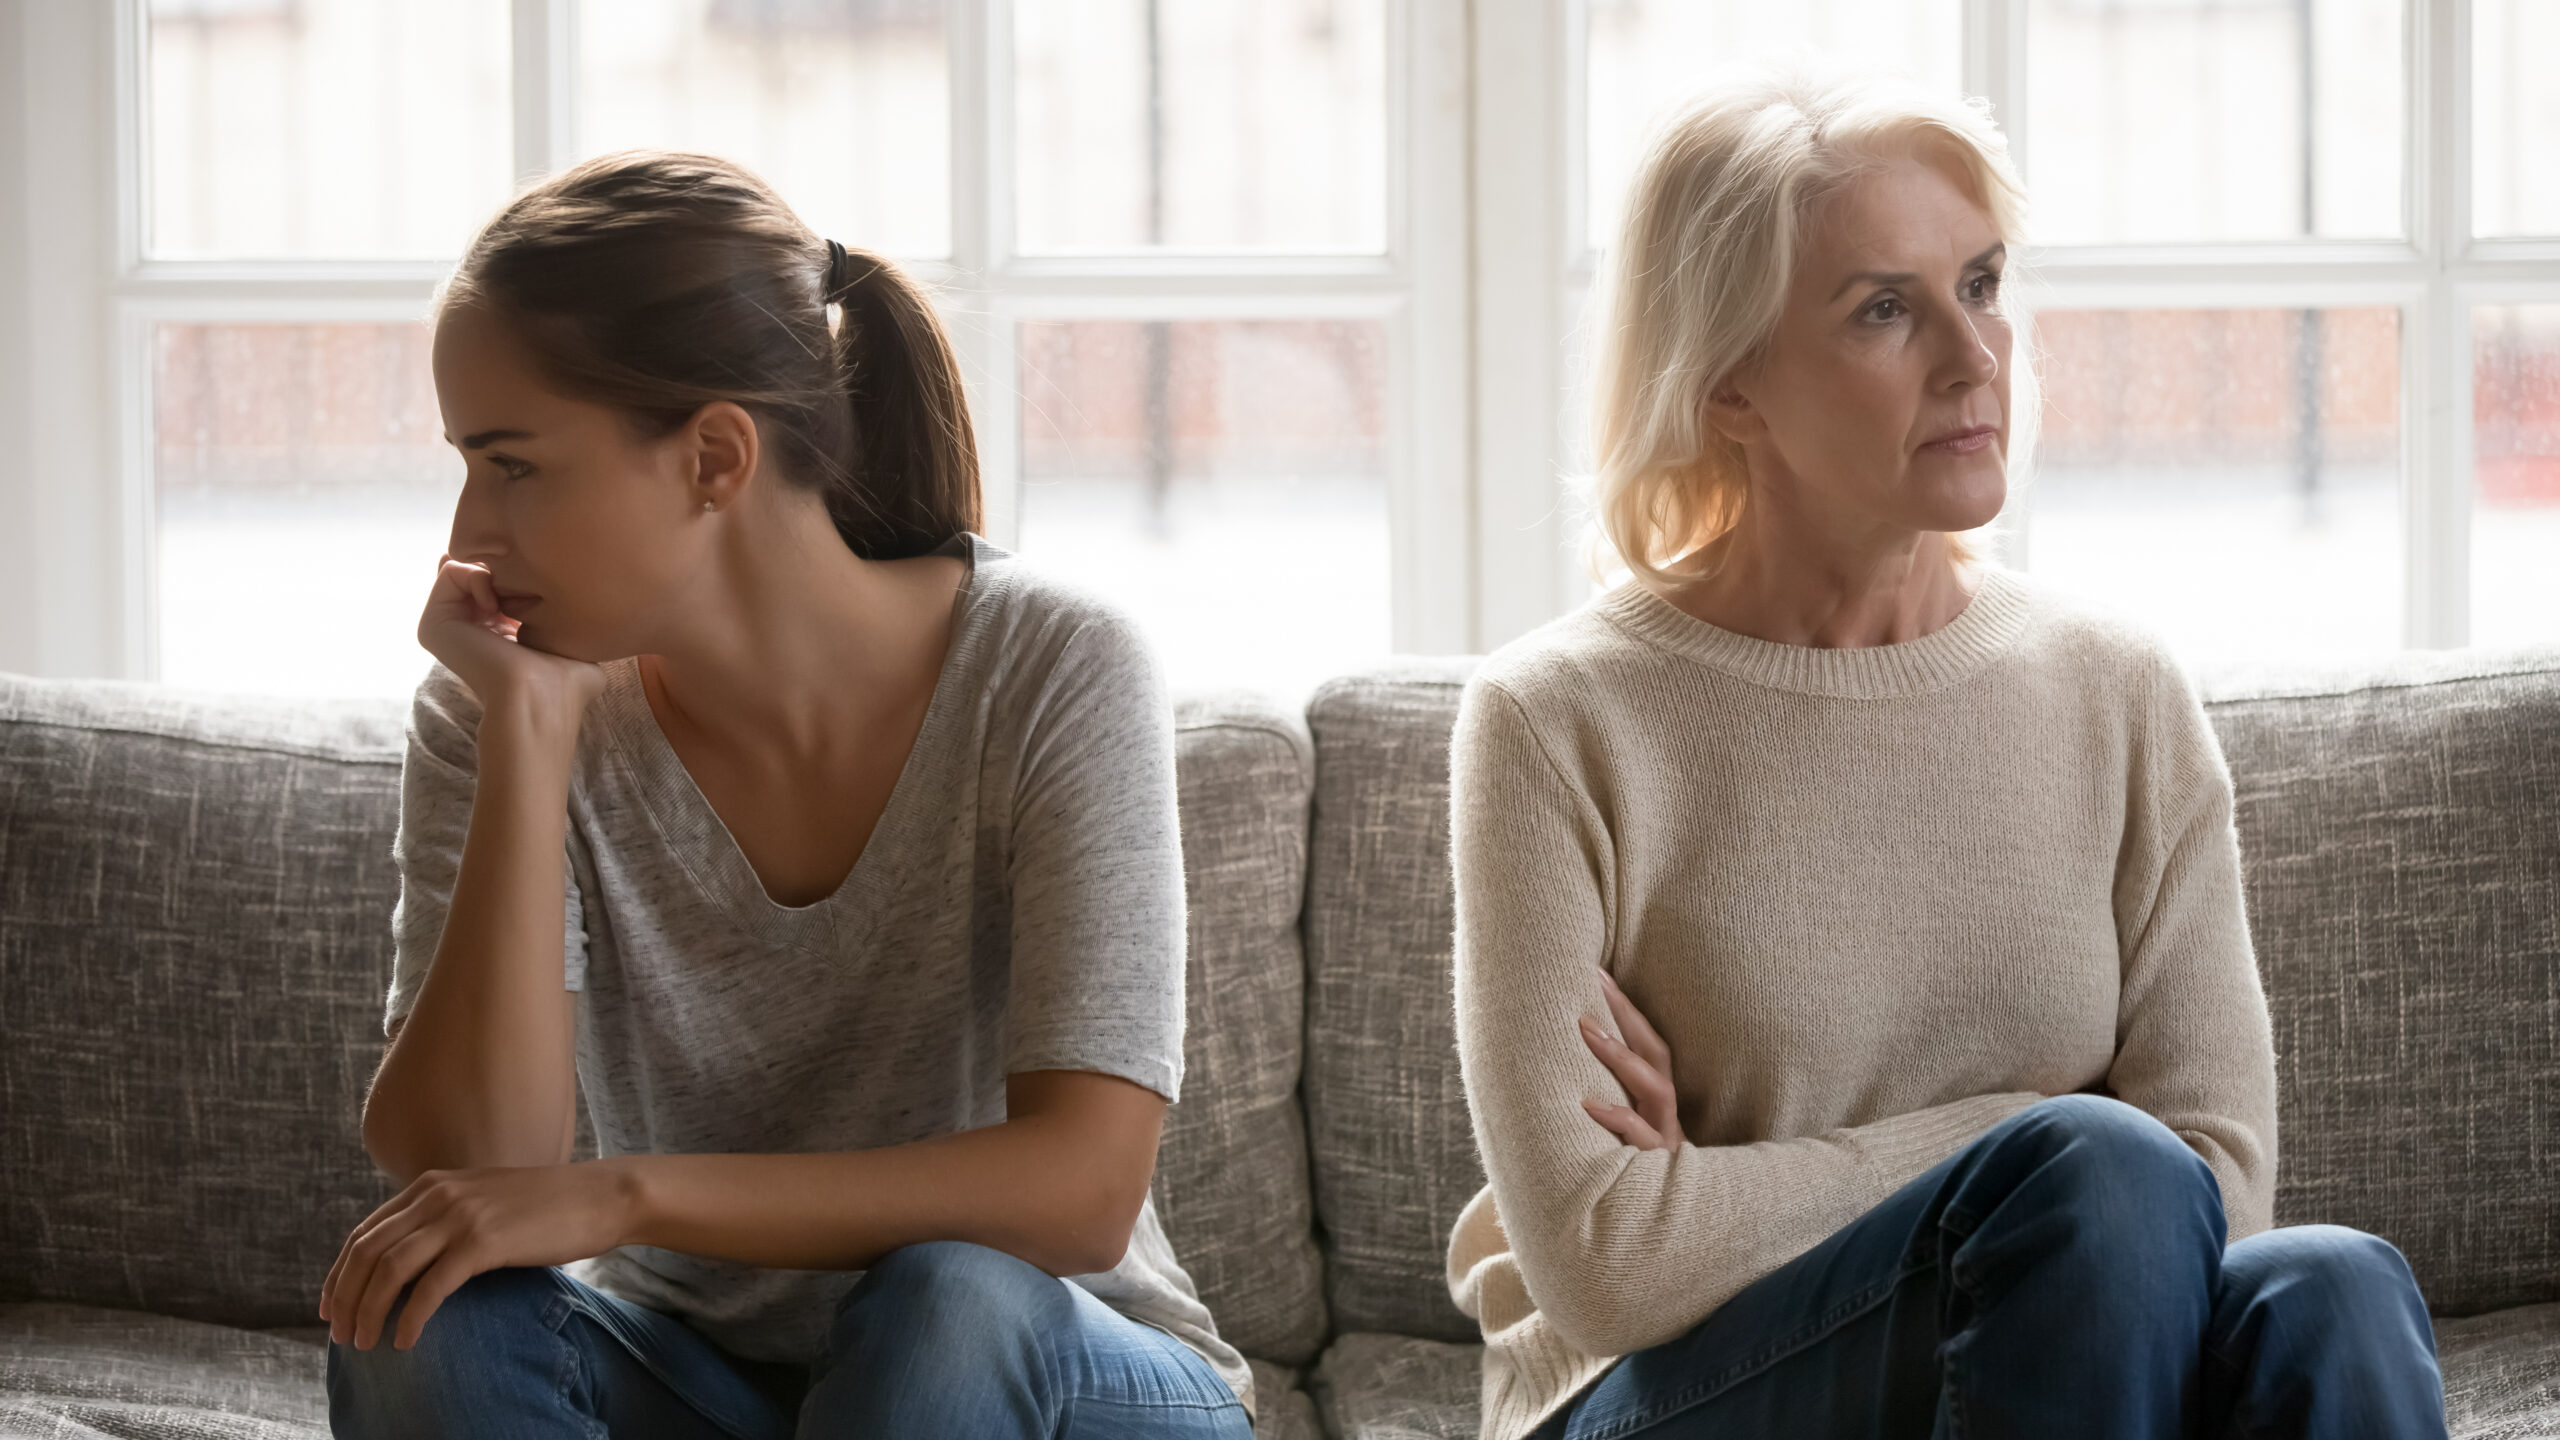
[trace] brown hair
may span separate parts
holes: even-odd
[[[562,392],[623,410],[646,434],[667,434],[714,400],[747,408],[788,482],[821,491],[839,534],[864,559],[896,559],[926,553],[983,521],[977,451],[954,353],[923,290],[890,260],[821,239],[758,177],[730,161],[697,154],[632,150],[590,160],[533,186],[510,202],[474,239],[437,303],[482,306],[511,327]]]

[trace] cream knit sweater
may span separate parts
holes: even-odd
[[[1709,626],[1632,583],[1492,656],[1464,696],[1454,740],[1455,998],[1463,1075],[1490,1183],[1457,1220],[1447,1265],[1454,1298],[1485,1332],[1483,1440],[1518,1440],[1623,1354],[1676,1339],[1742,1288],[1805,1251],[2004,1118],[2045,1096],[2100,1088],[2162,1119],[2211,1165],[2235,1240],[2270,1225],[2275,1169],[2275,1084],[2269,1024],[2246,929],[2229,778],[2199,702],[2178,668],[2149,636],[1992,567],[1955,621],[1911,643],[1854,650],[1778,645]],[[1640,1152],[1600,1128],[1580,1101],[1627,1099],[1576,1032],[1584,1014],[1613,1030],[1594,966],[1605,966],[1671,1046],[1685,1146]]]

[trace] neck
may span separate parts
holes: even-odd
[[[867,562],[850,552],[819,505],[775,513],[735,515],[701,584],[683,603],[643,667],[669,712],[686,728],[709,739],[807,755],[823,753],[864,730],[863,717],[911,708],[930,696],[949,637],[948,615],[962,569],[954,559]]]
[[[1735,528],[1698,551],[1682,568],[1698,570],[1698,576],[1665,595],[1679,609],[1720,628],[1775,643],[1825,648],[1858,648],[1904,643],[1944,627],[1965,609],[1980,578],[1960,568],[1946,532],[1821,524],[1755,493]]]

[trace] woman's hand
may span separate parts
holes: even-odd
[[[586,1259],[627,1242],[638,1203],[629,1167],[606,1159],[565,1165],[427,1172],[366,1219],[347,1240],[324,1283],[319,1315],[329,1323],[332,1340],[368,1350],[381,1338],[388,1314],[404,1288],[415,1283],[392,1341],[400,1349],[412,1348],[440,1303],[475,1275],[503,1267],[556,1265]]]
[[[488,709],[519,700],[546,706],[565,705],[573,716],[603,690],[603,671],[592,663],[560,657],[520,642],[521,621],[503,611],[488,567],[447,557],[443,557],[416,633],[419,643],[457,675]]]
[[[1587,1017],[1579,1023],[1585,1042],[1636,1103],[1634,1107],[1585,1100],[1586,1111],[1605,1128],[1637,1149],[1676,1149],[1683,1144],[1669,1046],[1604,969],[1598,972],[1607,1003],[1625,1041],[1619,1040]]]

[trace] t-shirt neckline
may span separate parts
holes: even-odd
[[[967,565],[955,595],[951,635],[923,721],[863,852],[831,893],[806,905],[785,905],[772,899],[737,841],[676,754],[648,702],[635,656],[606,665],[605,706],[615,749],[627,764],[642,802],[695,886],[744,930],[771,944],[826,948],[840,930],[865,928],[869,916],[896,891],[901,878],[892,857],[912,848],[917,828],[936,819],[937,810],[921,797],[937,769],[948,769],[951,748],[945,738],[964,706],[962,676],[977,670],[983,627],[976,622],[992,589],[984,562],[1006,553],[965,531],[933,553],[956,554]]]

